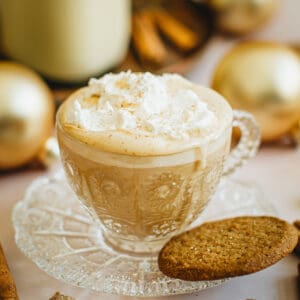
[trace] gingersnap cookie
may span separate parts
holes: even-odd
[[[159,254],[158,261],[160,270],[169,277],[192,281],[205,280],[213,280],[249,274],[263,269],[275,263],[292,252],[296,245],[298,240],[298,234],[296,229],[290,224],[277,218],[264,216],[256,217],[246,216],[205,223],[198,227],[174,237],[163,247]]]

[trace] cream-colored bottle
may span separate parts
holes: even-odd
[[[1,0],[0,4],[2,40],[1,42],[4,53],[12,59],[22,62],[38,71],[49,79],[65,82],[79,82],[101,73],[117,65],[124,57],[127,51],[130,33],[130,15],[131,9],[130,0]]]

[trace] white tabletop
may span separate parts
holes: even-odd
[[[20,199],[29,183],[37,176],[46,173],[41,171],[25,171],[0,176],[0,239],[16,282],[21,300],[47,300],[56,290],[74,297],[78,300],[90,300],[103,299],[112,300],[139,299],[135,298],[101,294],[96,295],[82,289],[71,287],[52,278],[39,269],[19,251],[14,242],[14,235],[11,220],[11,213],[13,205]],[[300,149],[276,147],[262,148],[257,156],[234,175],[240,179],[257,183],[262,187],[269,199],[276,209],[280,217],[291,221],[300,218],[300,186],[299,182],[300,172]],[[271,267],[254,274],[233,279],[218,287],[203,291],[196,294],[156,298],[152,299],[164,299],[193,300],[197,299],[214,300],[243,300],[247,299],[268,300],[295,300],[299,298],[297,288],[297,265],[300,260],[295,256],[291,255]],[[283,42],[300,43],[300,0],[284,0],[278,14],[266,27],[247,38],[264,39]],[[211,73],[217,61],[236,41],[225,39],[217,36],[208,46],[203,56],[188,76],[192,81],[209,85]]]

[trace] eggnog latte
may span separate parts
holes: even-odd
[[[193,84],[176,74],[168,74],[157,76],[147,73],[124,72],[117,74],[109,74],[99,79],[90,80],[89,85],[71,95],[60,108],[57,119],[57,129],[63,165],[70,183],[79,198],[100,222],[105,236],[110,244],[123,249],[138,252],[149,252],[158,250],[165,241],[175,234],[185,229],[196,219],[211,197],[223,172],[223,165],[229,151],[232,125],[232,110],[224,99],[212,90]]]

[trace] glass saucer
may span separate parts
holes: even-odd
[[[69,187],[63,172],[60,171],[54,175],[36,179],[29,187],[23,200],[16,204],[13,211],[13,222],[15,230],[15,237],[18,247],[40,268],[52,276],[67,283],[100,292],[134,296],[156,296],[171,295],[195,292],[221,284],[224,280],[191,282],[174,279],[165,276],[159,271],[156,256],[132,256],[117,252],[106,245],[97,225],[84,208]],[[231,179],[226,179],[220,183],[216,194],[200,217],[193,226],[207,220],[242,215],[275,215],[274,210],[265,198],[262,192],[255,185],[238,182]]]

